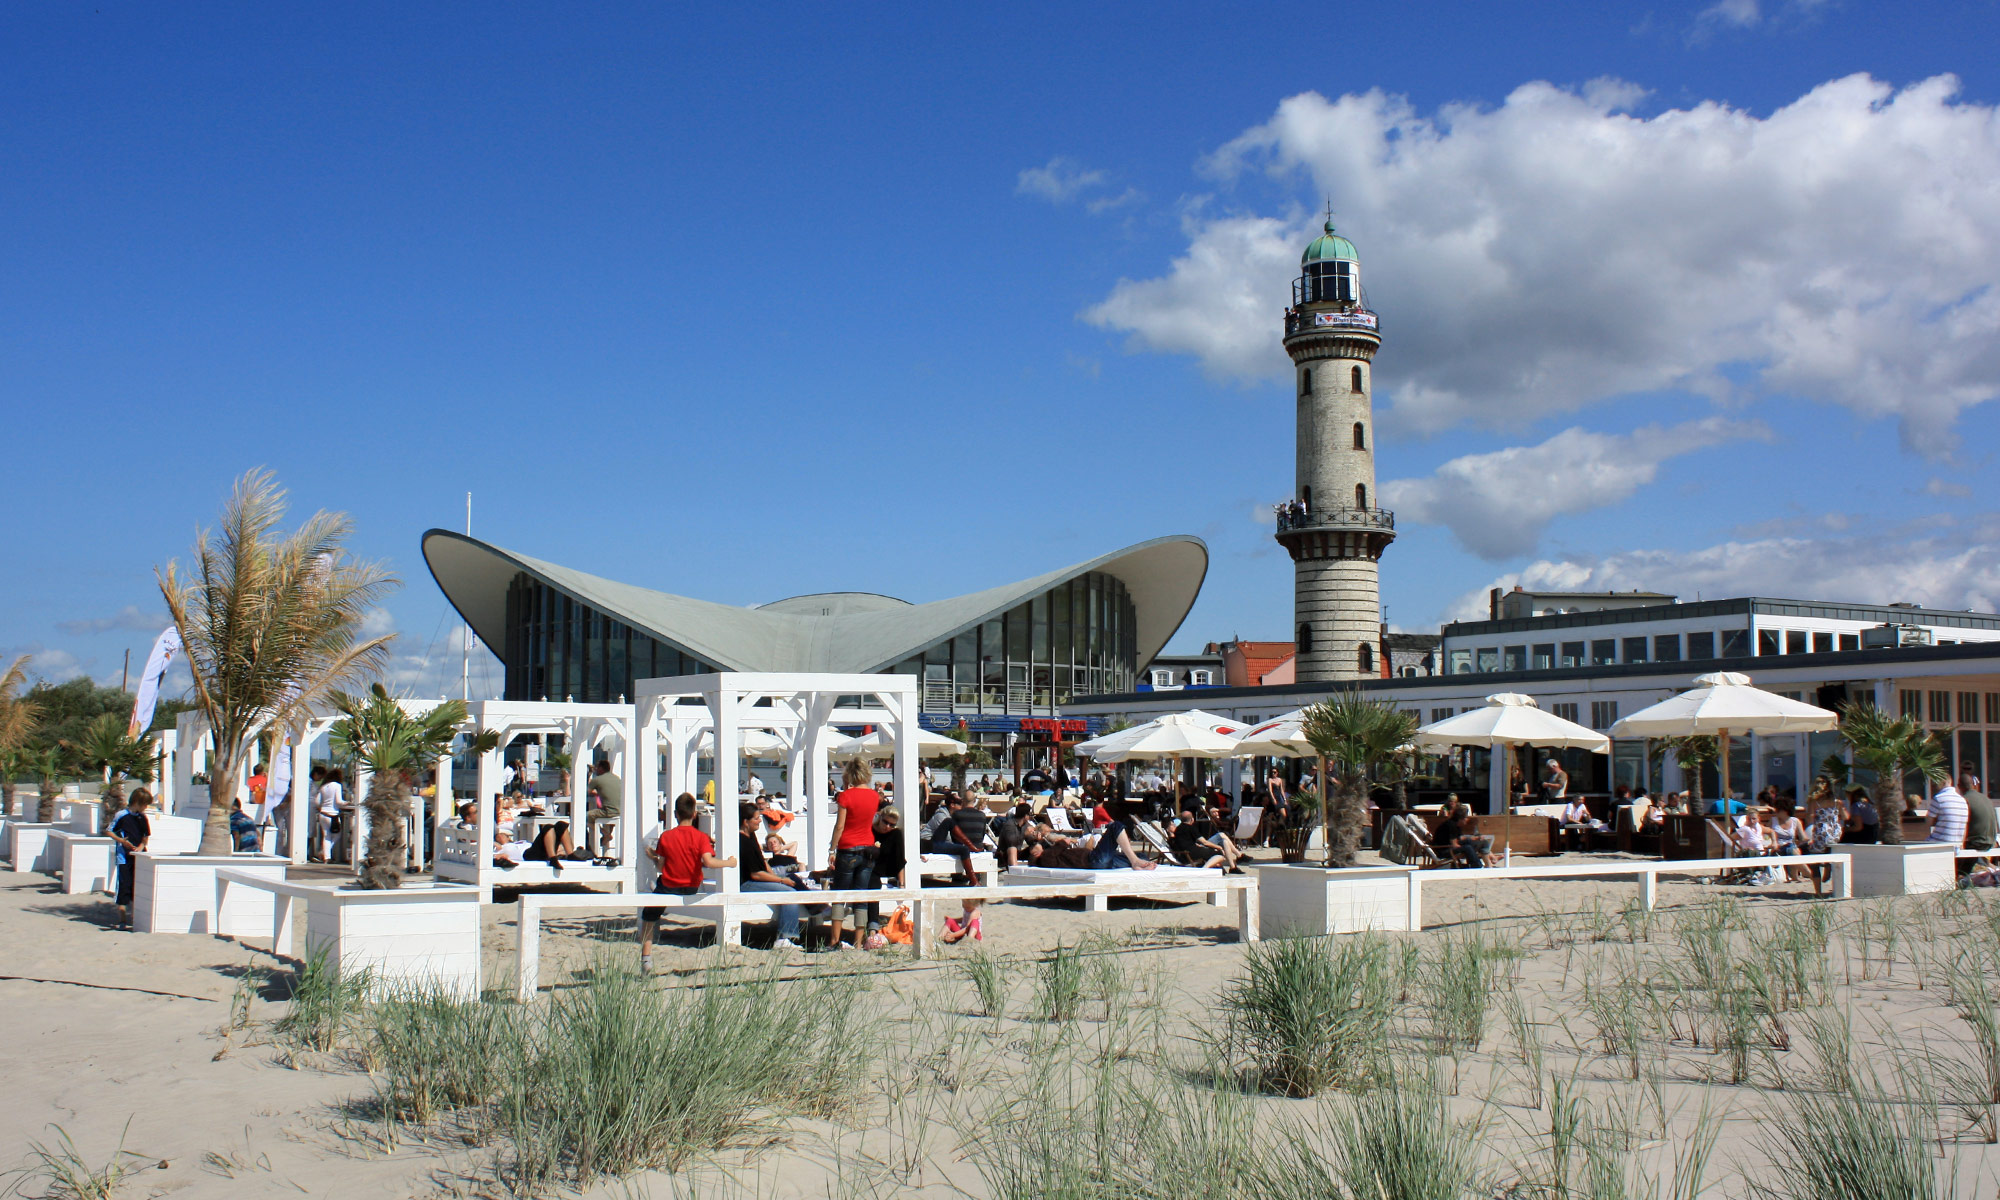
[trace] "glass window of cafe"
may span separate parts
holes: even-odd
[[[951,702],[956,711],[1001,713],[1046,710],[1082,695],[1131,691],[1137,681],[1136,612],[1123,581],[1107,574],[1093,573],[1064,583],[1013,608],[1001,616],[933,645],[890,670],[932,678],[951,678]],[[926,708],[942,698],[926,689]]]

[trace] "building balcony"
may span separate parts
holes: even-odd
[[[1299,508],[1295,502],[1275,506],[1278,533],[1319,531],[1394,532],[1394,517],[1392,511],[1372,508],[1352,508],[1312,511]]]

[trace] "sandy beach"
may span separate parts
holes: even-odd
[[[1810,1014],[1848,1013],[1859,1060],[1886,1077],[1923,1063],[1933,1090],[1950,1100],[1945,1064],[1977,1064],[1978,1048],[1941,982],[1947,959],[1989,964],[1993,908],[1978,892],[1877,902],[1814,902],[1804,882],[1762,889],[1667,881],[1651,919],[1627,911],[1635,890],[1626,882],[1450,880],[1442,874],[1427,890],[1425,933],[1380,938],[1413,971],[1397,1000],[1387,1043],[1404,1064],[1420,1063],[1449,1090],[1452,1117],[1466,1122],[1494,1179],[1530,1176],[1550,1144],[1551,1087],[1570,1086],[1599,1120],[1629,1130],[1629,1168],[1661,1173],[1698,1129],[1703,1106],[1723,1114],[1704,1195],[1744,1196],[1747,1178],[1770,1183],[1774,1139],[1826,1068],[1806,1031]],[[1110,1100],[1046,1065],[1116,1064],[1118,1119],[1173,1121],[1177,1103],[1208,1115],[1237,1113],[1258,1131],[1308,1127],[1345,1098],[1294,1099],[1202,1083],[1226,1020],[1221,997],[1247,966],[1230,909],[1124,901],[1095,916],[1070,903],[989,905],[983,945],[918,964],[906,953],[790,956],[786,975],[859,975],[873,1056],[835,1114],[773,1117],[751,1145],[725,1144],[667,1172],[596,1182],[589,1194],[609,1196],[1031,1195],[1007,1179],[1008,1147],[1026,1144],[1021,1102],[1071,1131],[1080,1154]],[[40,875],[0,883],[0,989],[11,1034],[4,1075],[12,1119],[0,1135],[0,1168],[29,1168],[32,1142],[69,1143],[93,1167],[130,1152],[119,1196],[504,1196],[489,1151],[444,1126],[391,1126],[373,1118],[365,1036],[325,1053],[301,1049],[273,1031],[293,968],[253,942],[112,932],[102,897],[63,897]],[[1661,1003],[1642,1014],[1652,1045],[1630,1059],[1603,1027],[1606,989],[1671,996],[1689,987],[1691,931],[1720,912],[1752,940],[1824,919],[1824,992],[1780,1016],[1789,1044],[1763,1040],[1740,1057],[1746,1078],[1731,1082],[1733,1058],[1677,1027],[1700,1016],[1700,1004]],[[543,983],[568,994],[603,966],[635,961],[628,918],[550,920],[544,938]],[[1446,958],[1498,947],[1473,1046],[1439,1043],[1429,972]],[[1955,1194],[1991,1196],[2000,1171],[1989,1101],[1983,1125],[1973,1109],[1942,1104],[1932,1153],[1961,1176]],[[665,940],[651,988],[689,988],[771,965],[769,950],[717,951],[691,929]],[[1090,983],[1078,1013],[1052,1021],[1036,1014],[1043,960],[1060,945],[1083,948]],[[497,903],[486,911],[485,974],[489,994],[513,978],[513,907]],[[972,952],[997,958],[1006,1000],[1002,1018],[983,1015],[962,965]],[[48,1182],[32,1173],[16,1176],[22,1195],[43,1195]],[[1154,1151],[1126,1146],[1131,1161],[1154,1170]]]

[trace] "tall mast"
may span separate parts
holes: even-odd
[[[473,635],[468,622],[463,625],[462,646],[462,673],[461,677],[462,689],[461,699],[469,703],[469,674],[470,652]],[[471,535],[472,523],[472,494],[469,490],[466,495],[465,532],[468,539]]]

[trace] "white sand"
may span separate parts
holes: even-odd
[[[58,1124],[88,1161],[103,1162],[123,1143],[146,1161],[121,1196],[402,1196],[448,1194],[479,1169],[476,1150],[406,1140],[392,1152],[377,1127],[344,1116],[343,1102],[369,1094],[368,1079],[337,1055],[299,1060],[261,1029],[283,1005],[253,1000],[249,1030],[228,1031],[238,976],[247,964],[287,969],[260,949],[220,939],[111,933],[103,899],[59,896],[44,878],[26,875],[0,889],[0,1002],[9,1032],[3,1078],[10,1119],[0,1131],[0,1171],[24,1162],[31,1139],[53,1143]],[[984,1187],[960,1145],[965,1113],[1009,1091],[1009,1065],[1039,1026],[964,1015],[969,991],[945,963],[917,964],[898,954],[850,956],[874,972],[882,1014],[895,1022],[920,1009],[923,1024],[905,1034],[919,1040],[956,1030],[982,1067],[965,1091],[948,1095],[926,1084],[894,1104],[869,1080],[855,1116],[846,1123],[792,1121],[782,1142],[755,1153],[733,1150],[716,1155],[701,1195],[978,1195]],[[1575,998],[1593,963],[1636,952],[1667,963],[1676,952],[1664,923],[1640,946],[1562,938],[1607,924],[1637,893],[1631,882],[1501,881],[1459,884],[1440,871],[1426,887],[1426,945],[1436,945],[1440,928],[1502,917],[1531,918],[1513,930],[1534,951],[1512,984],[1543,1025],[1550,1069],[1576,1073],[1603,1096],[1631,1092],[1596,1045]],[[1220,1027],[1214,997],[1241,964],[1233,909],[1127,902],[1094,916],[1072,903],[988,905],[985,949],[1026,959],[1091,933],[1112,940],[1127,978],[1147,980],[1161,1007],[1148,1010],[1169,1051],[1184,1034]],[[1785,1093],[1712,1083],[1718,1059],[1709,1049],[1675,1045],[1665,1055],[1660,1127],[1641,1139],[1654,1155],[1669,1153],[1705,1097],[1737,1108],[1717,1154],[1717,1179],[1760,1161],[1759,1124],[1783,1118]],[[1504,1019],[1495,1005],[1482,1048],[1459,1061],[1460,1109],[1491,1123],[1495,1157],[1531,1155],[1548,1115],[1528,1105]],[[1866,1029],[1886,1021],[1904,1054],[1923,1030],[1948,1054],[1964,1057],[1965,1030],[1932,989],[1919,990],[1907,957],[1891,979],[1844,982],[1839,993]],[[634,956],[629,917],[606,923],[567,918],[550,922],[544,945],[543,983],[560,985],[595,954]],[[1813,903],[1803,882],[1758,891],[1668,880],[1660,888],[1662,915],[1721,893],[1744,899],[1760,920]],[[487,910],[486,985],[507,988],[513,969],[513,908]],[[670,986],[715,958],[690,931],[659,950],[660,986]],[[2000,1165],[1995,1149],[1964,1138],[1945,1147],[1982,1186],[1960,1194],[1992,1196]],[[1904,900],[1912,935],[1943,926],[1933,898]],[[1274,1117],[1311,1113],[1317,1102],[1261,1098],[1254,1103]],[[1026,1007],[1033,967],[1014,967],[1014,1009]],[[1769,1057],[1783,1071],[1804,1072],[1805,1055],[1798,1049]],[[1836,979],[1854,970],[1850,955],[1835,954]],[[674,1196],[663,1177],[651,1181],[650,1195]],[[1844,923],[1863,911],[1855,901],[1837,908]],[[742,950],[743,961],[768,961],[768,951]],[[1737,1180],[1710,1195],[1741,1195]],[[1979,911],[1957,922],[1976,930]]]

